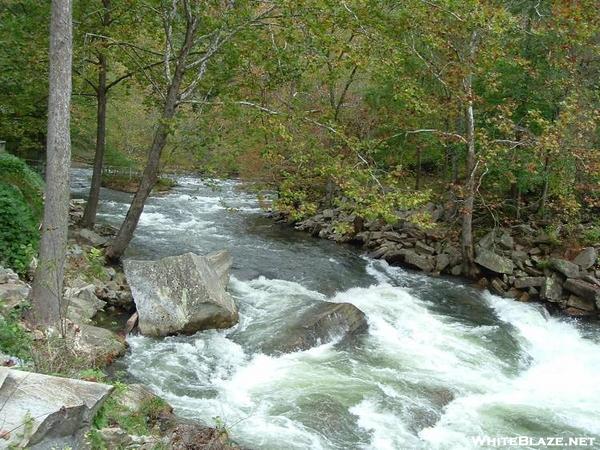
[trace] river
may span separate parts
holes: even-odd
[[[429,277],[365,258],[356,249],[321,240],[273,223],[263,215],[253,194],[244,192],[236,181],[216,181],[206,184],[197,178],[184,177],[170,194],[150,198],[126,257],[152,259],[189,252],[205,253],[227,247],[235,258],[229,288],[240,309],[240,324],[229,330],[200,332],[193,336],[153,339],[139,336],[129,337],[130,351],[124,360],[128,373],[171,403],[179,414],[211,424],[224,424],[235,441],[254,449],[458,449],[481,448],[476,437],[595,437],[600,449],[600,331],[597,325],[586,325],[567,318],[548,317],[539,305],[521,303],[490,295],[453,280]],[[367,315],[370,330],[355,343],[332,343],[278,357],[261,354],[256,348],[283,324],[312,305],[323,300],[353,303]],[[98,220],[118,226],[128,207],[130,195],[103,189]],[[91,173],[84,169],[72,169],[72,197],[85,197]]]

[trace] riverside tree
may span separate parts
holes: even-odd
[[[72,0],[53,0],[51,6],[49,70],[48,127],[46,153],[47,159],[45,201],[38,265],[36,271],[31,295],[33,320],[38,324],[58,325],[62,317],[62,301],[64,270],[67,240],[69,198],[70,194],[69,175],[71,153],[70,140],[70,122],[72,51]]]
[[[154,14],[151,18],[159,23],[163,31],[162,62],[160,76],[153,70],[144,70],[143,75],[151,86],[159,104],[161,111],[140,183],[120,230],[105,253],[109,259],[115,260],[120,258],[131,240],[143,210],[146,201],[158,179],[161,155],[169,135],[173,132],[174,120],[178,109],[184,104],[202,104],[219,89],[219,84],[222,80],[217,73],[213,74],[216,59],[220,58],[221,64],[235,49],[234,43],[236,38],[267,20],[276,7],[267,2],[257,3],[251,1],[219,2],[210,5],[198,0],[175,0],[150,3],[147,8]]]

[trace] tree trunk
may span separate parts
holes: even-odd
[[[105,149],[106,135],[107,88],[107,63],[106,56],[102,53],[98,55],[99,59],[97,97],[97,125],[96,144],[93,171],[90,190],[82,221],[82,225],[88,228],[92,228],[95,222],[100,192]]]
[[[163,112],[157,126],[144,171],[140,183],[121,228],[107,250],[106,255],[109,260],[116,261],[120,259],[132,238],[144,208],[145,203],[157,181],[161,154],[166,144],[170,123],[174,116],[178,105],[181,86],[186,68],[187,58],[194,43],[197,21],[189,21],[185,40],[177,59],[177,65],[167,92],[164,104]]]
[[[475,190],[475,134],[474,113],[472,93],[472,76],[470,75],[465,78],[465,93],[467,96],[467,108],[466,112],[467,130],[467,153],[466,176],[464,202],[462,216],[462,233],[461,242],[463,261],[463,273],[468,276],[472,276],[475,274],[473,237],[472,232],[472,224]]]
[[[421,186],[422,154],[422,150],[420,146],[418,145],[416,149],[416,170],[415,191],[419,191]]]
[[[71,75],[72,67],[72,0],[52,0],[52,9],[50,29],[48,119],[46,185],[44,213],[38,266],[35,275],[31,297],[32,303],[31,317],[35,324],[58,325],[62,316],[62,296],[68,225],[69,196],[70,192],[69,175],[71,153],[70,130],[70,105],[72,85]]]
[[[549,188],[549,182],[550,176],[549,172],[550,160],[549,155],[547,152],[544,162],[544,181],[542,193],[538,210],[538,213],[542,219],[545,219],[546,211],[546,207]]]

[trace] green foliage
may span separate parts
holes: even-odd
[[[114,382],[114,390],[110,397],[105,401],[94,418],[92,424],[93,427],[88,436],[91,442],[92,448],[98,450],[106,448],[97,430],[107,427],[116,426],[121,428],[129,434],[136,435],[148,435],[152,433],[151,428],[165,411],[170,411],[169,405],[162,399],[158,397],[152,397],[144,401],[141,405],[139,411],[132,411],[118,402],[118,395],[125,393],[128,388],[126,384],[119,382]]]
[[[85,259],[87,263],[86,271],[85,275],[89,281],[93,281],[95,279],[99,280],[104,281],[108,280],[108,275],[105,269],[105,258],[104,253],[102,249],[92,247],[85,255]]]
[[[0,140],[5,140],[9,149],[22,155],[35,156],[43,149],[47,123],[46,119],[48,78],[47,74],[48,28],[44,24],[49,24],[50,10],[50,3],[33,0],[4,0],[0,9],[0,58],[3,68],[0,72]]]
[[[11,185],[19,190],[31,209],[36,220],[41,221],[43,210],[43,179],[35,172],[22,160],[14,156],[7,153],[0,153],[0,183]]]
[[[18,273],[23,274],[27,271],[32,258],[36,254],[39,238],[38,223],[31,208],[30,208],[21,192],[15,187],[0,182],[0,265],[12,268]]]
[[[23,360],[31,360],[31,349],[32,339],[29,333],[23,327],[20,322],[22,314],[22,310],[13,310],[9,313],[4,315],[0,315],[0,351]],[[0,308],[2,308],[1,301]]]
[[[600,223],[598,223],[593,225],[589,228],[584,231],[583,236],[583,243],[586,245],[598,245],[600,242]]]

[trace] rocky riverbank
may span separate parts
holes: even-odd
[[[579,317],[587,316],[596,317],[600,316],[600,262],[598,258],[600,244],[583,248],[574,246],[567,248],[543,230],[526,224],[521,224],[508,228],[495,228],[476,241],[476,262],[479,272],[477,282],[480,287],[488,289],[495,294],[525,302],[542,302],[551,311],[561,311],[569,315]],[[463,263],[457,233],[443,223],[444,209],[429,204],[426,211],[439,226],[424,229],[414,224],[408,213],[399,217],[397,224],[391,225],[378,221],[367,221],[359,217],[345,213],[340,209],[327,209],[308,219],[292,224],[297,230],[309,233],[316,237],[352,244],[364,249],[370,257],[384,260],[393,265],[399,265],[434,275],[462,276]],[[278,221],[288,223],[287,217],[276,213],[272,216]]]
[[[240,448],[230,441],[226,429],[218,424],[212,427],[178,417],[170,405],[141,385],[124,383],[115,378],[109,379],[105,372],[109,365],[126,352],[125,318],[135,311],[135,304],[126,278],[121,268],[105,266],[101,249],[117,230],[106,226],[96,226],[94,230],[80,229],[77,225],[83,214],[84,202],[71,201],[70,224],[64,295],[65,309],[64,329],[62,334],[51,330],[46,332],[30,329],[22,319],[27,308],[30,285],[11,270],[0,268],[0,322],[3,334],[0,339],[4,352],[0,354],[0,424],[0,449],[5,442],[10,448],[136,449],[170,449],[177,450],[203,448],[231,450]],[[14,394],[15,386],[19,386],[18,395]],[[45,374],[60,374],[59,378]]]

